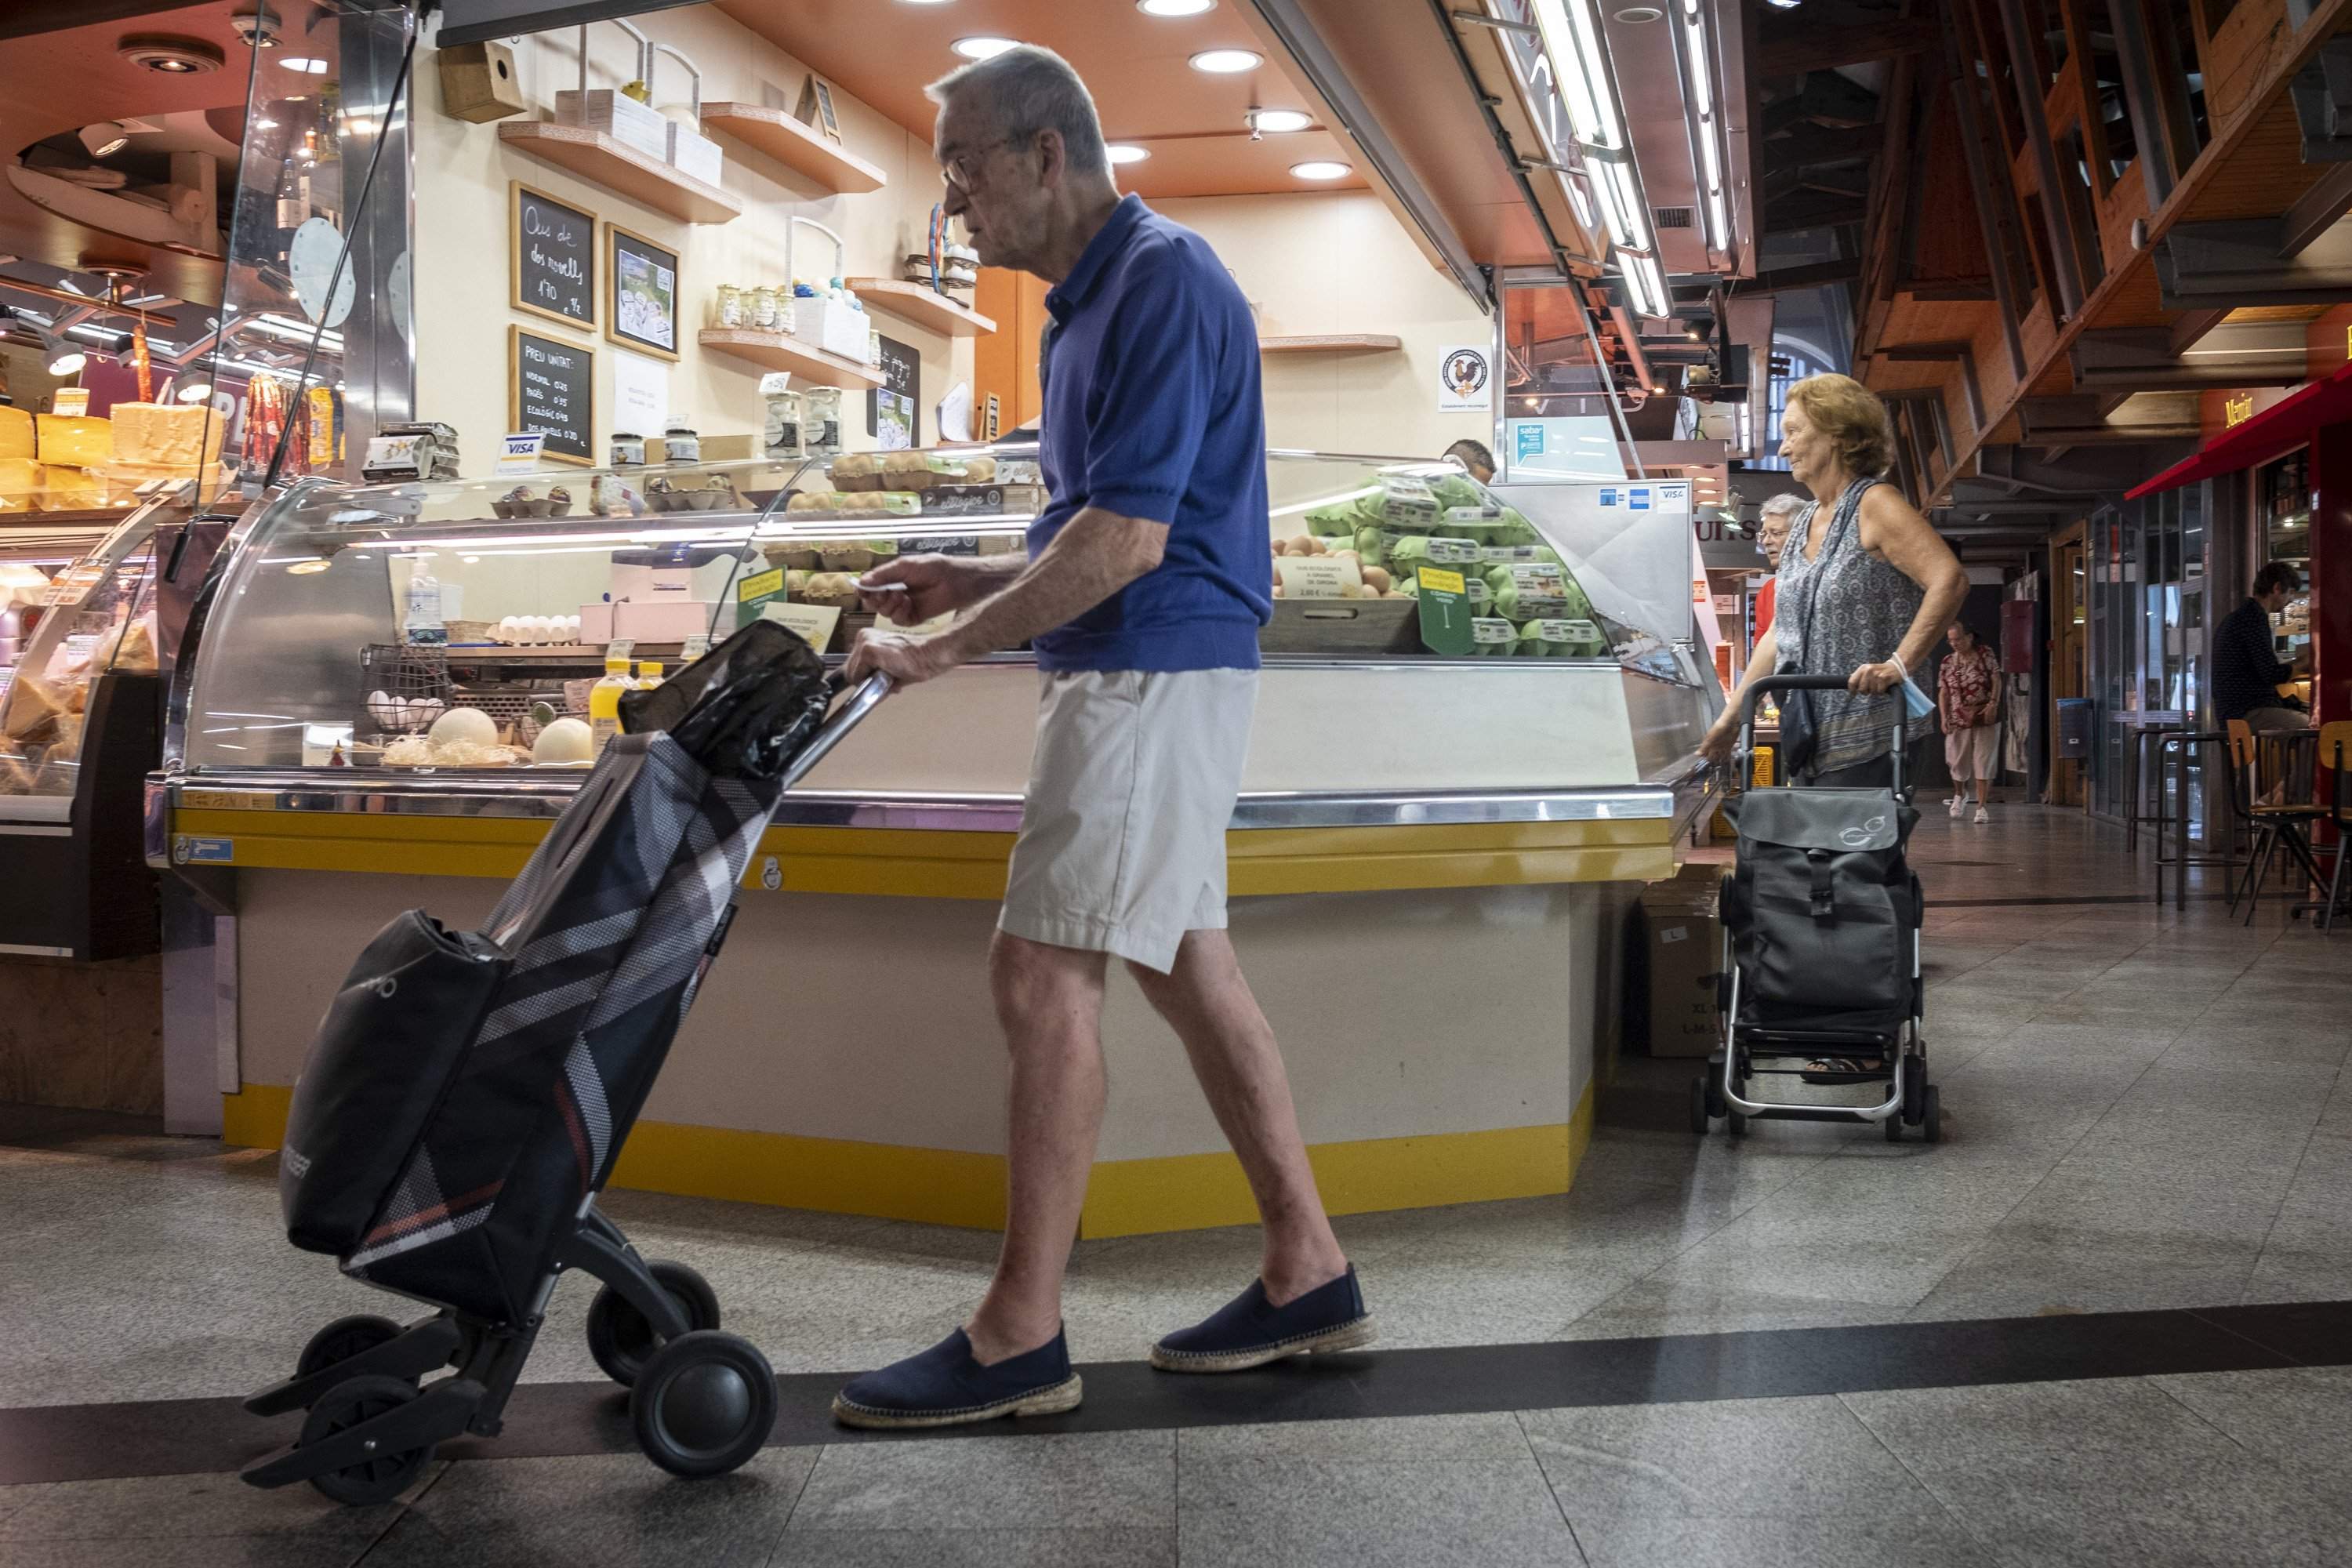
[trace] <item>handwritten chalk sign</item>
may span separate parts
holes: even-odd
[[[510,182],[510,274],[513,309],[593,330],[598,321],[597,220],[593,216],[521,182]]]
[[[542,435],[542,455],[548,459],[585,465],[591,463],[594,428],[593,393],[593,352],[583,346],[538,335],[519,326],[509,326],[509,427],[515,431]]]

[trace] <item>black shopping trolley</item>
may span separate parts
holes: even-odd
[[[631,1426],[649,1459],[685,1478],[725,1474],[755,1455],[773,1428],[778,1388],[759,1349],[720,1329],[717,1297],[688,1265],[643,1259],[596,1202],[731,920],[740,878],[782,795],[885,696],[888,679],[876,676],[835,709],[837,684],[808,645],[772,621],[748,626],[662,687],[623,698],[623,725],[480,932],[452,932],[419,910],[400,916],[373,941],[337,994],[296,1086],[279,1170],[281,1206],[295,1246],[336,1256],[348,1275],[438,1310],[406,1325],[375,1314],[339,1318],[310,1337],[291,1376],[245,1401],[256,1415],[307,1410],[297,1441],[242,1472],[261,1488],[303,1480],[352,1505],[389,1501],[413,1484],[443,1440],[495,1434],[562,1273],[576,1268],[602,1282],[587,1318],[588,1344],[601,1370],[631,1391]]]
[[[1941,1138],[1939,1093],[1927,1076],[1921,957],[1922,889],[1907,864],[1905,847],[1917,816],[1905,791],[1905,712],[1898,694],[1892,734],[1892,784],[1882,788],[1769,787],[1735,794],[1723,807],[1737,831],[1737,864],[1721,894],[1725,945],[1722,1046],[1690,1089],[1692,1129],[1703,1136],[1718,1116],[1737,1136],[1751,1118],[1883,1124],[1888,1142],[1900,1142],[1905,1126],[1917,1127],[1931,1144]],[[1885,1084],[1884,1102],[1860,1107],[1749,1098],[1752,1078],[1792,1075],[1816,1084]],[[1746,779],[1757,700],[1769,690],[1846,689],[1843,676],[1777,676],[1752,683],[1745,694],[1733,779]],[[1781,1065],[1792,1059],[1848,1064],[1852,1070],[1818,1070]]]

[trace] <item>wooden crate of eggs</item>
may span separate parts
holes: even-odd
[[[1301,534],[1271,543],[1276,575],[1273,592],[1276,598],[1383,598],[1394,595],[1391,575],[1384,567],[1362,564],[1359,552],[1344,540],[1335,542],[1312,534]],[[1328,563],[1312,568],[1289,564],[1318,560]]]
[[[1365,564],[1348,542],[1303,534],[1273,543],[1274,620],[1261,631],[1261,648],[1271,653],[1373,654],[1412,652],[1420,647],[1417,598],[1395,591],[1391,574],[1381,566]]]

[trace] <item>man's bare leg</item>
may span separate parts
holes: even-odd
[[[999,931],[991,949],[992,989],[1012,1065],[1008,1092],[1008,1201],[1005,1231],[994,1278],[966,1330],[976,1361],[988,1365],[1047,1343],[1061,1331],[1061,1289],[1079,1221],[1104,1110],[1107,1084],[1099,1037],[1106,963],[1105,954],[1039,943]]]
[[[1241,1161],[1265,1226],[1261,1276],[1269,1303],[1279,1307],[1346,1272],[1347,1261],[1326,1216],[1298,1126],[1287,1079],[1276,1039],[1244,977],[1225,931],[1202,929],[1185,934],[1172,971],[1165,976],[1137,964],[1129,965],[1146,996],[1178,1034],[1221,1128]]]

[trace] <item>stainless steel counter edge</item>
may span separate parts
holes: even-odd
[[[326,785],[313,773],[256,774],[217,778],[151,775],[147,785],[150,853],[168,851],[166,806],[393,816],[551,818],[559,815],[576,791],[577,779],[362,778],[356,773]],[[1670,819],[1675,810],[1675,792],[1652,785],[1563,790],[1256,794],[1242,796],[1233,819],[1235,830]],[[772,820],[781,826],[1009,832],[1019,827],[1022,802],[1018,795],[801,791],[787,794]]]

